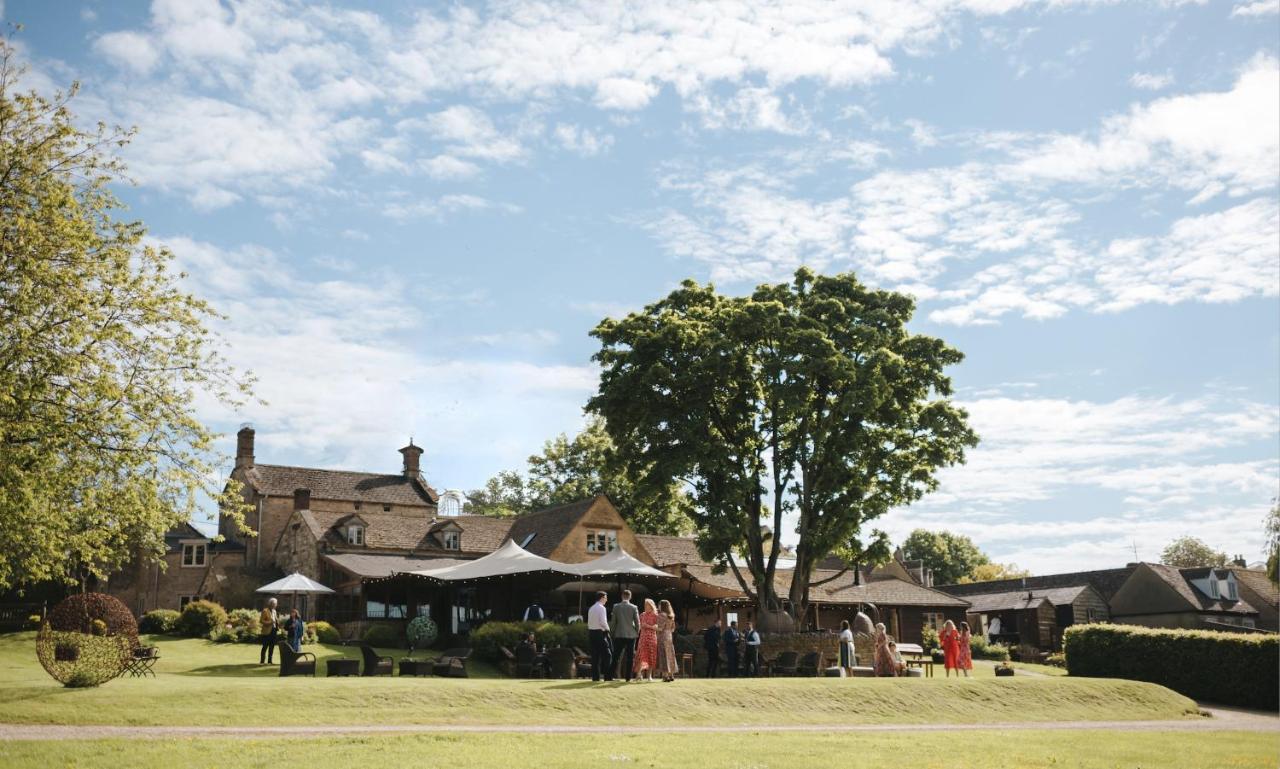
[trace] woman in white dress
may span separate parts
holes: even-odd
[[[854,636],[850,628],[850,624],[848,620],[841,621],[841,630],[839,636],[840,658],[840,666],[848,676],[852,676],[856,660],[854,645]]]

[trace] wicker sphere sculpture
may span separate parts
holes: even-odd
[[[418,616],[410,622],[406,630],[406,636],[410,646],[416,649],[422,649],[430,647],[438,638],[438,626],[431,618],[423,616]]]
[[[70,687],[97,686],[118,676],[131,658],[138,642],[136,621],[126,606],[114,597],[98,593],[72,595],[57,605],[42,624],[37,637],[37,655],[44,669],[56,680]]]

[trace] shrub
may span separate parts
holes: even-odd
[[[234,643],[240,641],[240,636],[237,629],[226,627],[212,631],[209,636],[209,640],[215,643]]]
[[[1060,652],[1049,655],[1046,659],[1045,664],[1055,667],[1066,669],[1066,664],[1065,655]]]
[[[202,600],[198,600],[187,604],[182,611],[176,627],[178,634],[189,637],[206,637],[214,631],[221,629],[227,624],[227,613],[222,606],[214,602]]]
[[[578,622],[565,626],[566,634],[565,645],[577,648],[584,651],[589,649],[589,634],[586,622]]]
[[[28,629],[38,629],[42,622],[42,617],[36,613],[28,616],[26,625]]]
[[[985,636],[973,635],[970,641],[971,656],[975,659],[983,659],[999,661],[1008,661],[1010,657],[1009,649],[1002,644],[990,642]]]
[[[404,648],[404,637],[401,627],[394,623],[375,623],[366,629],[362,635],[362,641],[372,646],[383,648]]]
[[[330,623],[323,621],[315,621],[307,625],[308,633],[314,635],[317,643],[330,644],[337,644],[341,643],[341,638],[339,632]]]
[[[139,623],[139,631],[144,633],[161,634],[169,634],[174,632],[180,617],[180,612],[169,609],[158,609],[145,613]]]
[[[261,636],[260,612],[246,608],[239,608],[229,612],[227,616],[227,623],[229,627],[241,631],[240,636]]]
[[[922,641],[921,645],[924,652],[929,653],[940,648],[940,643],[937,631],[930,626],[924,626],[921,633],[922,637]]]
[[[470,644],[477,657],[491,661],[502,661],[501,645],[512,651],[522,638],[530,632],[534,633],[539,643],[551,647],[577,645],[585,650],[587,643],[587,633],[585,623],[578,623],[568,626],[547,621],[515,622],[494,622],[490,621],[470,633]],[[575,629],[581,625],[581,630]]]
[[[1125,678],[1160,684],[1192,698],[1275,711],[1280,704],[1276,683],[1280,678],[1280,635],[1242,634],[1196,630],[1173,630],[1101,624],[1070,626],[1064,634],[1064,651],[1070,676]]]
[[[411,620],[406,628],[406,637],[410,646],[416,649],[423,649],[428,648],[439,638],[439,630],[437,625],[431,618],[424,616],[419,616]]]

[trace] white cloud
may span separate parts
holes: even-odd
[[[130,31],[122,31],[105,34],[96,39],[93,44],[94,50],[121,65],[141,74],[150,73],[160,60],[160,52],[148,36]]]
[[[555,127],[554,136],[561,146],[570,151],[585,157],[593,157],[607,151],[612,147],[614,140],[613,136],[609,134],[598,134],[576,125],[561,123]]]
[[[1155,91],[1162,90],[1169,87],[1174,83],[1174,78],[1171,73],[1149,73],[1139,72],[1132,75],[1129,81],[1132,86],[1139,89]]]
[[[466,105],[453,105],[441,111],[428,115],[420,120],[407,123],[406,128],[418,127],[437,139],[447,144],[452,155],[502,162],[518,159],[524,154],[524,149],[516,139],[502,134],[484,112]]]
[[[521,207],[512,204],[495,202],[472,194],[448,194],[434,199],[426,199],[403,203],[397,202],[386,205],[382,212],[385,216],[400,221],[422,218],[431,218],[442,219],[449,215],[460,212],[490,210],[511,214],[522,213]]]
[[[650,83],[624,78],[604,78],[596,85],[595,103],[603,109],[632,110],[644,108],[658,92],[658,88]]]
[[[443,154],[419,160],[417,166],[429,177],[442,180],[453,179],[464,179],[472,177],[478,174],[480,170],[478,166],[472,163],[447,154]]]
[[[1280,0],[1253,0],[1252,2],[1242,3],[1235,6],[1232,11],[1231,17],[1257,17],[1278,14],[1280,14]]]

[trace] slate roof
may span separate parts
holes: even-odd
[[[1271,607],[1276,608],[1280,603],[1280,588],[1268,578],[1265,571],[1252,569],[1233,568],[1231,569],[1242,586],[1246,587],[1267,600]]]
[[[818,603],[846,604],[869,603],[883,606],[968,607],[968,601],[894,577],[888,577],[854,586],[852,572],[847,572],[836,580],[810,589],[810,601]],[[684,566],[684,571],[697,580],[725,589],[741,592],[741,587],[731,571],[713,575],[711,566],[696,564]],[[784,595],[789,591],[793,572],[781,569],[775,572],[776,590]],[[813,582],[834,576],[839,570],[814,569]]]
[[[1206,567],[1182,569],[1161,564],[1148,563],[1144,564],[1161,578],[1192,606],[1199,611],[1244,614],[1256,614],[1257,612],[1248,602],[1241,599],[1233,601],[1225,598],[1213,599],[1202,593],[1191,584],[1190,580],[1205,577],[1211,571],[1224,571],[1225,569],[1213,569]]]
[[[509,538],[529,552],[547,558],[572,530],[586,513],[603,495],[598,496],[521,515],[510,521]],[[526,544],[525,540],[531,534],[537,535]]]
[[[390,577],[392,573],[453,566],[467,561],[461,559],[412,557],[387,554],[340,553],[336,554],[324,554],[324,558],[335,565],[356,576],[370,578]]]
[[[937,586],[936,588],[952,595],[964,597],[981,594],[1007,592],[1030,589],[1041,590],[1088,585],[1092,587],[1108,602],[1133,572],[1136,565],[1111,569],[1038,576],[981,582]]]
[[[656,565],[661,566],[676,564],[702,564],[703,560],[698,553],[694,538],[664,535],[636,534],[637,539],[654,559]]]
[[[438,496],[435,490],[419,479],[412,479],[402,474],[383,474],[263,464],[256,464],[246,472],[246,479],[260,494],[274,496],[292,496],[298,488],[307,488],[314,499],[368,502],[374,504],[408,505],[420,507],[437,504]]]
[[[1058,605],[1042,594],[1032,594],[1029,598],[1027,590],[1010,592],[983,594],[971,596],[967,599],[970,603],[969,613],[996,612],[1037,608],[1046,602],[1054,606]]]
[[[362,511],[359,516],[365,523],[365,547],[371,549],[429,552],[447,554],[460,552],[444,549],[442,540],[433,534],[442,520],[455,523],[461,530],[461,553],[485,554],[493,551],[503,542],[511,525],[511,520],[484,516],[455,516],[447,519],[366,512]],[[307,510],[298,513],[314,536],[336,548],[351,548],[342,532],[337,529],[358,514]]]

